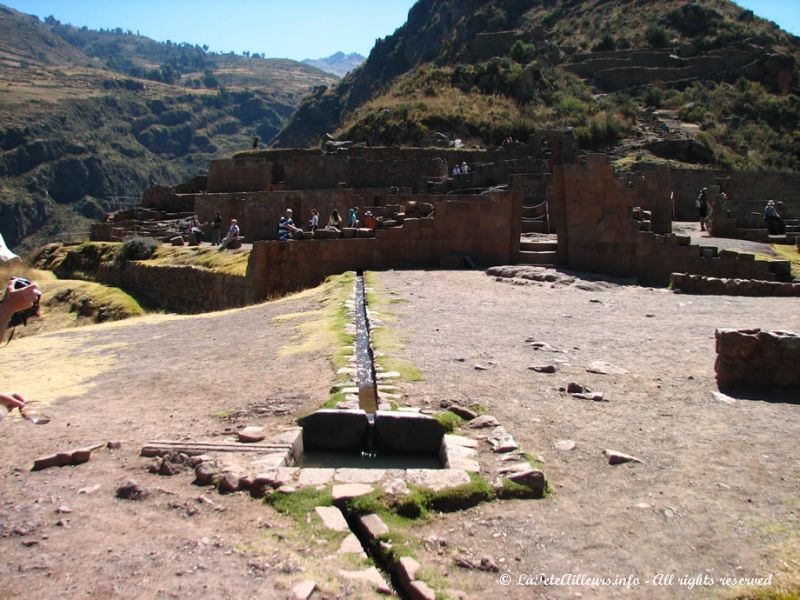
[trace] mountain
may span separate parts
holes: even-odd
[[[391,36],[378,40],[366,61],[334,87],[318,88],[306,98],[272,145],[285,147],[314,145],[327,132],[344,139],[375,144],[425,145],[445,137],[462,139],[467,144],[494,145],[509,136],[524,139],[537,128],[572,127],[581,148],[608,152],[623,166],[647,160],[738,169],[800,169],[800,39],[726,0],[421,0],[409,10],[407,22]]]
[[[357,67],[364,62],[365,57],[357,53],[345,54],[341,52],[337,52],[332,55],[325,58],[317,59],[305,59],[301,63],[316,67],[326,72],[331,73],[339,77],[343,77],[349,72]]]
[[[283,127],[304,95],[318,86],[332,86],[339,78],[308,65],[286,59],[267,59],[259,55],[214,54],[199,46],[156,41],[124,30],[97,31],[65,25],[50,17],[44,21],[0,5],[0,232],[11,247],[21,251],[73,232],[86,232],[90,221],[139,197],[145,188],[156,183],[173,185],[204,172],[210,159],[229,156],[235,151],[250,147],[255,134],[266,143]]]

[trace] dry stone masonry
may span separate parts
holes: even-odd
[[[768,389],[773,388],[800,388],[800,334],[781,331],[764,331],[760,329],[717,329],[715,332],[717,357],[715,367],[719,389],[745,387]]]

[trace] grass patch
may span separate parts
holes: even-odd
[[[800,251],[799,253],[796,246],[790,246],[778,244],[772,244],[771,247],[781,259],[789,261],[791,264],[791,274],[794,280],[800,280]]]
[[[307,487],[298,490],[291,494],[275,493],[265,496],[263,501],[280,513],[291,517],[297,525],[303,527],[308,525],[307,515],[317,506],[333,506],[331,488],[327,487],[319,490],[313,487]]]
[[[463,419],[459,416],[449,411],[444,411],[433,415],[434,417],[444,428],[447,433],[453,433],[463,423]]]
[[[366,294],[366,300],[372,312],[380,313],[384,326],[371,330],[371,340],[374,350],[383,354],[379,360],[380,364],[385,370],[398,372],[404,381],[424,381],[423,373],[411,362],[396,356],[406,348],[407,340],[396,328],[390,326],[397,321],[397,316],[390,310],[390,306],[404,300],[396,297],[391,297],[380,284],[377,273],[368,271],[364,273],[365,284],[369,289]]]
[[[242,249],[220,251],[215,247],[196,246],[192,247],[179,247],[159,245],[147,264],[162,266],[192,266],[230,275],[246,276],[250,250]]]

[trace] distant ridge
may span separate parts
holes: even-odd
[[[343,52],[337,52],[327,57],[318,59],[304,59],[301,63],[316,67],[326,72],[331,73],[339,77],[343,77],[350,71],[357,67],[367,59],[365,57],[357,53],[344,54]]]

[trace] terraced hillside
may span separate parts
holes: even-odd
[[[331,89],[316,89],[273,143],[278,146],[313,145],[326,131],[348,140],[387,144],[426,144],[459,138],[466,144],[496,145],[508,136],[524,139],[532,131],[547,127],[573,127],[581,148],[607,151],[624,166],[641,161],[667,161],[694,166],[797,170],[800,166],[800,40],[728,0],[574,0],[559,2],[544,0],[419,0],[410,11],[407,23],[391,36],[378,41],[366,62]]]
[[[88,230],[87,222],[140,196],[144,188],[157,183],[174,184],[204,172],[209,160],[249,147],[255,134],[265,143],[279,131],[304,95],[316,86],[333,84],[337,77],[295,61],[207,53],[203,48],[181,44],[164,44],[122,30],[98,32],[60,24],[52,18],[44,22],[0,5],[0,232],[9,245],[23,251],[45,241],[68,238],[68,234]]]

